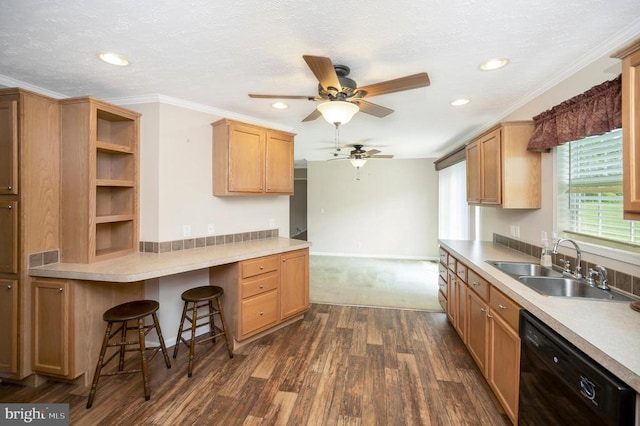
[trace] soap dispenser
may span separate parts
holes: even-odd
[[[540,262],[541,266],[548,267],[552,267],[551,249],[550,251],[549,246],[547,234],[544,230],[541,235],[541,240],[542,246]]]

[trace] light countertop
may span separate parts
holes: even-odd
[[[640,312],[633,311],[627,302],[617,302],[588,299],[546,296],[538,293],[484,261],[489,260],[520,261],[532,261],[538,264],[538,259],[500,245],[489,242],[454,240],[441,240],[442,247],[534,315],[640,393]]]
[[[129,283],[187,272],[240,261],[248,259],[311,247],[311,243],[306,241],[284,238],[268,238],[270,239],[256,240],[198,248],[165,253],[137,253],[90,264],[66,263],[56,263],[29,269],[29,275],[40,277],[57,278],[120,283]]]

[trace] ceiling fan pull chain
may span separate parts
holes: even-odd
[[[340,151],[339,142],[339,123],[335,123],[335,139],[334,137],[335,147],[336,151],[338,152]]]

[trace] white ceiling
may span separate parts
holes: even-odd
[[[317,104],[304,100],[289,100],[289,110],[273,110],[270,100],[248,98],[247,93],[299,95],[317,95],[317,81],[301,57],[305,54],[330,57],[334,63],[351,67],[351,77],[361,86],[426,71],[432,80],[429,87],[366,99],[396,111],[382,120],[360,112],[340,130],[342,143],[364,142],[366,149],[376,147],[399,158],[437,157],[522,105],[536,94],[640,34],[640,0],[424,0],[366,1],[244,0],[222,1],[200,0],[179,1],[157,0],[3,0],[0,4],[0,85],[19,85],[55,96],[93,96],[122,103],[136,99],[163,99],[296,132],[296,160],[328,160],[334,140],[334,127],[322,119],[301,123]],[[127,68],[115,67],[97,60],[97,53],[104,51],[119,52],[132,62]],[[504,70],[479,72],[479,63],[493,57],[509,57],[510,63]],[[462,96],[472,100],[467,106],[453,108],[449,102]]]

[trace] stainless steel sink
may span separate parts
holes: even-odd
[[[619,301],[631,301],[632,299],[617,292],[601,290],[590,286],[584,282],[571,278],[566,277],[532,276],[520,276],[518,280],[532,289],[542,294],[552,296],[590,298],[595,299]]]
[[[562,277],[562,273],[554,270],[548,267],[544,267],[539,264],[534,263],[518,262],[496,261],[489,260],[487,263],[514,277],[527,276],[549,276]]]

